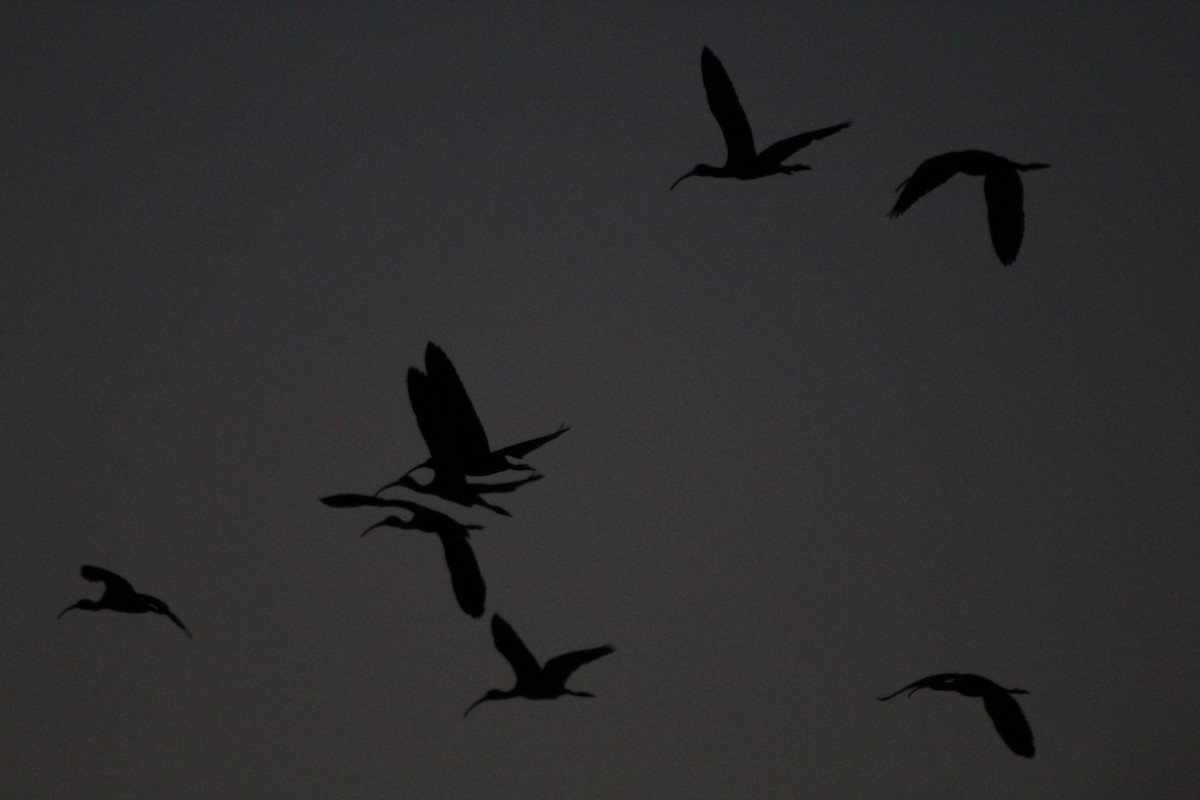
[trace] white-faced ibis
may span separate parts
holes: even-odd
[[[613,652],[614,647],[606,646],[571,652],[549,659],[544,666],[539,663],[509,624],[496,613],[492,618],[491,628],[496,648],[510,663],[516,676],[516,684],[509,690],[492,689],[466,709],[464,717],[479,704],[486,701],[523,697],[531,699],[553,699],[567,694],[579,697],[595,697],[591,693],[568,690],[564,685],[573,672],[583,665]]]
[[[930,676],[915,682],[889,695],[877,699],[884,702],[907,690],[909,696],[919,689],[926,688],[943,691],[955,691],[967,697],[982,697],[985,708],[1001,738],[1014,753],[1031,759],[1035,752],[1032,731],[1019,705],[1012,695],[1029,693],[1024,689],[1007,689],[982,676],[962,673],[944,673]]]
[[[700,163],[670,186],[671,191],[680,182],[689,176],[727,177],[748,180],[779,173],[789,174],[811,168],[803,164],[783,165],[783,161],[800,149],[815,141],[836,133],[850,126],[850,120],[834,126],[799,134],[779,141],[760,152],[756,151],[752,130],[729,77],[721,62],[709,48],[704,47],[701,58],[702,76],[710,109],[719,124],[725,140],[727,150],[726,163],[720,167]]]
[[[919,199],[947,181],[957,173],[984,177],[984,191],[988,214],[989,228],[994,249],[1002,264],[1011,265],[1015,260],[1020,249],[1024,232],[1023,187],[1019,172],[1049,168],[1049,164],[1039,163],[1020,164],[989,152],[977,150],[966,150],[942,154],[924,161],[909,178],[902,182],[896,190],[900,194],[888,216],[894,218],[903,213]]]
[[[143,613],[150,612],[163,615],[169,618],[191,638],[190,632],[181,620],[173,613],[165,602],[153,596],[137,592],[126,579],[108,570],[96,566],[84,565],[81,569],[81,574],[84,579],[94,582],[103,582],[105,586],[104,593],[98,601],[83,599],[65,609],[58,615],[58,620],[69,611],[76,608],[93,611],[106,609],[127,613]]]
[[[555,432],[494,450],[490,446],[485,430],[454,366],[441,348],[429,341],[425,354],[425,373],[415,367],[408,369],[407,380],[409,397],[419,428],[430,452],[430,458],[411,469],[405,475],[423,467],[458,473],[463,476],[486,476],[509,470],[533,470],[529,465],[512,462],[570,430],[563,424]],[[380,489],[378,493],[397,485],[397,481]]]
[[[372,507],[399,508],[410,512],[411,516],[407,521],[393,514],[366,529],[362,535],[378,527],[391,527],[409,530],[418,530],[437,535],[442,545],[455,596],[461,609],[474,619],[481,616],[485,608],[486,587],[475,556],[469,542],[469,531],[482,529],[481,525],[465,525],[440,512],[409,501],[354,494],[344,494],[322,498],[322,502],[333,507]]]

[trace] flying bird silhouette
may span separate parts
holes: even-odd
[[[98,601],[84,598],[63,610],[57,617],[59,619],[69,611],[75,608],[92,611],[106,609],[128,613],[143,613],[150,612],[160,614],[169,618],[191,638],[190,632],[181,620],[173,613],[165,602],[153,596],[137,592],[126,579],[106,569],[89,565],[82,565],[81,574],[84,579],[94,582],[103,582],[105,586],[104,593]]]
[[[366,506],[404,509],[412,514],[407,521],[396,515],[391,515],[366,529],[362,536],[376,528],[385,526],[409,530],[418,530],[437,535],[442,545],[455,596],[461,609],[471,617],[478,618],[484,613],[486,586],[469,541],[469,531],[482,529],[481,525],[465,525],[442,513],[413,502],[353,494],[343,494],[322,498],[321,502],[332,507],[357,507]]]
[[[523,697],[531,699],[553,699],[567,694],[579,697],[594,697],[592,693],[572,691],[566,688],[565,684],[573,672],[583,665],[613,652],[614,647],[606,646],[571,652],[551,658],[542,666],[524,644],[510,625],[497,614],[493,614],[491,628],[496,648],[510,663],[516,676],[516,684],[509,690],[492,689],[466,709],[464,718],[479,704],[486,701]]]
[[[698,164],[672,184],[669,191],[685,178],[693,176],[726,177],[748,180],[778,173],[787,174],[812,168],[802,164],[783,165],[783,161],[800,149],[818,140],[843,130],[851,125],[851,121],[786,138],[775,143],[760,152],[756,151],[752,130],[729,77],[721,62],[709,48],[704,47],[701,60],[702,75],[709,106],[723,133],[727,150],[726,163],[720,167],[704,164]]]
[[[1019,705],[1012,695],[1029,693],[1024,689],[1006,689],[988,679],[978,675],[962,673],[944,673],[930,676],[910,684],[891,694],[877,699],[884,702],[907,690],[910,697],[916,691],[923,688],[945,691],[955,691],[967,697],[982,697],[985,708],[1001,738],[1014,753],[1031,759],[1035,754],[1032,731]]]
[[[1020,164],[989,152],[977,150],[964,150],[935,156],[923,162],[912,175],[896,188],[900,194],[888,216],[892,218],[901,215],[919,199],[947,181],[959,172],[974,176],[984,175],[984,191],[988,214],[989,228],[994,249],[1002,264],[1011,265],[1015,260],[1020,249],[1024,231],[1023,187],[1019,171],[1046,169],[1051,165],[1040,163]]]
[[[429,341],[425,353],[425,373],[415,367],[408,369],[407,382],[409,398],[421,433],[430,452],[430,458],[406,472],[405,476],[422,467],[457,473],[463,476],[486,476],[509,470],[532,471],[531,465],[513,462],[569,430],[565,423],[552,433],[493,450],[477,413],[454,366],[441,348]],[[399,479],[379,490],[378,494],[401,483]]]
[[[536,474],[510,482],[476,484],[468,483],[462,474],[443,469],[435,471],[433,479],[428,484],[420,484],[410,475],[405,475],[380,491],[394,487],[406,488],[412,491],[439,497],[450,502],[469,507],[479,505],[499,514],[512,517],[508,511],[483,499],[482,494],[509,493],[526,484],[542,479],[544,475]]]

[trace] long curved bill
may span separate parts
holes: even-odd
[[[688,177],[696,175],[695,168],[683,175],[679,178],[670,186],[669,191],[672,191],[678,184],[680,182]]]

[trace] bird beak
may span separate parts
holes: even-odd
[[[485,695],[473,703],[468,707],[464,713],[464,720],[470,712],[478,705],[488,699],[489,699],[487,695]]]
[[[688,177],[696,175],[696,171],[697,170],[693,169],[680,177],[673,183],[669,189],[671,192],[678,184],[680,182]]]
[[[361,537],[365,537],[367,533],[374,529],[385,525],[387,523],[384,521],[379,522],[381,523],[377,523],[367,528],[361,535]]]
[[[400,478],[393,482],[386,485],[375,492],[373,496],[378,497],[380,494],[388,489],[398,486],[407,476],[407,472],[406,475]]]
[[[61,612],[55,619],[61,619],[62,616],[69,611],[73,609],[78,608],[78,603],[69,606]]]

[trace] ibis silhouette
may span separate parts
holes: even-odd
[[[813,142],[838,132],[850,126],[851,121],[785,138],[758,152],[755,147],[752,130],[729,77],[721,62],[709,48],[704,47],[701,58],[702,76],[710,109],[720,127],[725,140],[727,152],[725,165],[718,167],[701,163],[671,184],[670,191],[683,180],[690,176],[729,177],[745,181],[779,173],[789,175],[793,172],[812,169],[804,164],[783,165],[783,161]]]
[[[493,614],[491,628],[496,648],[510,663],[516,676],[516,684],[509,690],[491,689],[465,711],[464,718],[478,705],[486,701],[524,697],[530,699],[553,699],[567,694],[579,697],[595,697],[591,693],[568,690],[565,686],[566,681],[579,667],[613,652],[614,647],[606,646],[571,652],[550,659],[542,666],[506,621],[497,614]]]
[[[153,596],[137,592],[126,579],[106,569],[89,565],[82,565],[81,574],[84,579],[94,582],[103,582],[105,586],[104,593],[98,601],[85,598],[63,610],[57,617],[59,619],[69,611],[75,609],[94,611],[104,609],[127,613],[143,613],[150,612],[166,616],[185,632],[188,637],[192,638],[190,632],[181,620],[173,613],[165,602]]]
[[[410,368],[407,375],[408,395],[421,433],[430,452],[430,458],[410,469],[403,477],[381,488],[377,494],[398,485],[402,479],[418,469],[428,467],[465,476],[486,476],[509,470],[532,470],[532,466],[511,461],[522,458],[535,449],[565,433],[569,428],[564,423],[555,432],[507,446],[498,450],[492,450],[486,432],[454,366],[441,348],[429,341],[425,353],[425,373],[415,367]]]
[[[405,475],[383,489],[395,487],[405,488],[419,493],[428,494],[467,507],[478,505],[502,515],[512,517],[507,510],[485,500],[481,495],[496,493],[510,493],[521,486],[542,479],[542,474],[536,474],[510,482],[474,484],[468,482],[463,474],[443,469],[435,471],[430,483],[420,484],[410,475]]]
[[[368,495],[342,494],[320,499],[327,505],[340,508],[365,506],[403,509],[412,515],[406,520],[397,515],[391,515],[366,529],[362,536],[379,527],[390,527],[408,530],[417,530],[436,535],[441,543],[456,599],[461,609],[471,617],[478,618],[484,613],[486,586],[473,551],[469,542],[470,530],[480,530],[483,526],[462,524],[445,514],[413,502],[395,499],[384,499]]]
[[[1032,731],[1019,705],[1012,695],[1029,693],[1024,689],[1007,689],[982,676],[964,673],[943,673],[930,676],[910,684],[887,696],[876,698],[881,701],[886,701],[907,690],[909,697],[919,689],[926,688],[942,691],[955,691],[967,697],[979,697],[983,699],[984,706],[997,731],[1011,751],[1027,758],[1033,758],[1035,751]]]
[[[1049,164],[1035,163],[1020,164],[989,152],[978,150],[965,150],[942,154],[924,161],[913,174],[899,185],[896,191],[900,194],[888,216],[893,218],[902,214],[918,200],[959,173],[975,176],[984,176],[984,193],[987,207],[990,233],[995,252],[1002,264],[1007,265],[1014,263],[1022,243],[1024,230],[1023,187],[1019,172],[1049,168]]]

